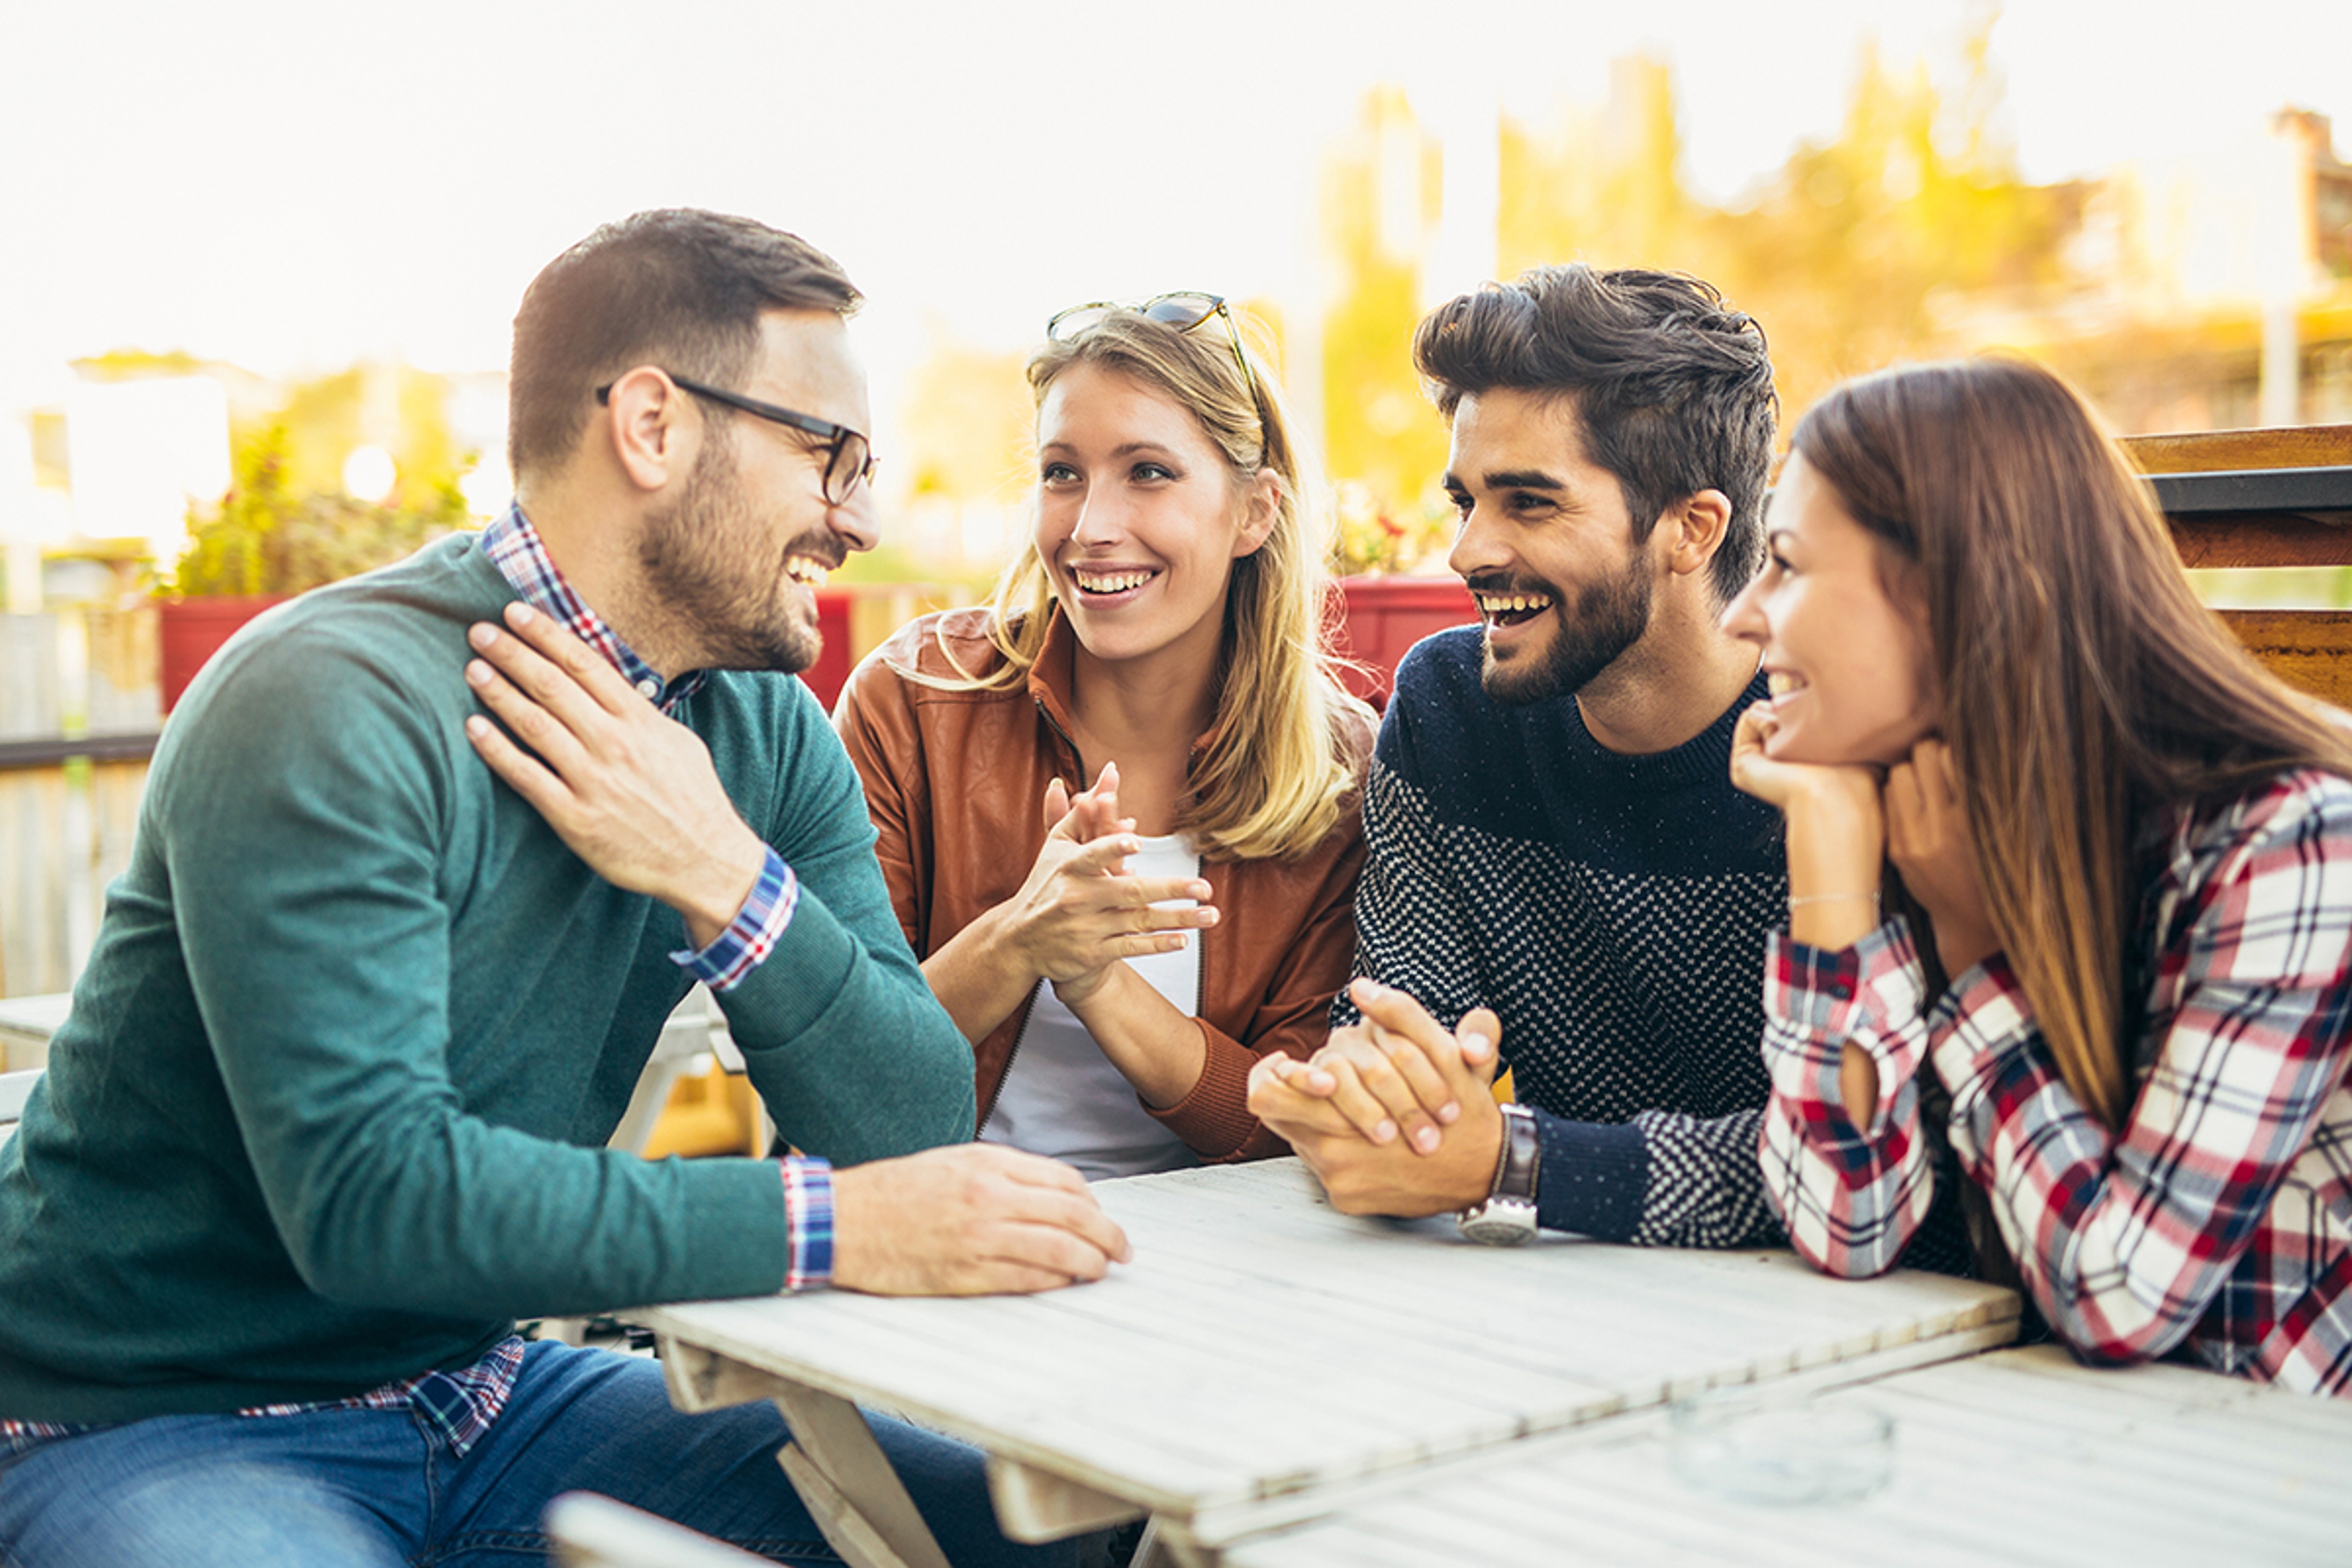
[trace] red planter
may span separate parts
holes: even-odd
[[[1412,644],[1435,632],[1477,620],[1475,605],[1460,578],[1450,575],[1436,577],[1364,575],[1343,578],[1336,584],[1341,619],[1335,640],[1339,652],[1359,666],[1345,672],[1350,689],[1381,709],[1391,690],[1397,664]]]
[[[246,597],[215,597],[161,602],[158,605],[162,696],[164,711],[169,712],[205,662],[238,628],[268,609],[287,601],[288,595],[268,595]]]
[[[824,643],[816,663],[800,674],[829,713],[853,668],[859,651],[853,647],[852,605],[857,595],[855,587],[827,586],[816,590],[818,626]]]

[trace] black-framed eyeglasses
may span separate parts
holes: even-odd
[[[855,429],[741,395],[702,384],[671,372],[663,371],[672,383],[687,392],[811,435],[826,443],[826,460],[822,489],[828,506],[843,506],[855,493],[859,483],[869,481],[876,463],[867,437]],[[598,405],[607,405],[613,383],[595,389]]]
[[[1117,311],[1130,311],[1168,326],[1180,332],[1189,332],[1213,317],[1222,319],[1230,347],[1253,401],[1257,395],[1257,383],[1242,342],[1238,326],[1223,297],[1202,291],[1180,290],[1161,294],[1140,301],[1097,301],[1065,309],[1050,318],[1045,331],[1050,341],[1071,342]]]

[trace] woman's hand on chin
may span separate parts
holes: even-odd
[[[1976,862],[1966,806],[1949,747],[1937,739],[1917,742],[1906,761],[1891,768],[1885,791],[1888,858],[1902,875],[1905,887],[1928,916],[1946,975],[1955,979],[2002,946],[1992,926]]]
[[[1768,756],[1766,746],[1780,726],[1769,700],[1759,700],[1744,710],[1735,729],[1730,753],[1730,780],[1736,787],[1788,814],[1821,807],[1864,812],[1874,819],[1879,812],[1880,784],[1877,770],[1865,765],[1839,765],[1785,762]]]
[[[1733,739],[1730,770],[1734,785],[1780,809],[1785,819],[1791,937],[1809,945],[1837,951],[1853,944],[1880,923],[1878,894],[1885,852],[1885,832],[1879,776],[1874,767],[1794,763],[1770,758],[1765,749],[1778,724],[1768,704],[1759,701],[1742,713]]]

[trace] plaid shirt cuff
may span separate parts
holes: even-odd
[[[1868,1052],[1878,1068],[1879,1098],[1870,1127],[1853,1130],[1866,1136],[1883,1131],[1898,1094],[1917,1069],[1922,1043],[1918,1024],[1924,1003],[1924,974],[1906,920],[1895,915],[1847,949],[1834,952],[1811,947],[1779,931],[1769,933],[1764,986],[1766,1063],[1778,1093],[1843,1121],[1841,1069],[1843,1045],[1850,1042]]]
[[[796,876],[771,847],[755,886],[730,924],[706,949],[672,951],[669,957],[719,994],[733,989],[770,955],[787,929],[796,909],[800,890]]]
[[[821,1158],[794,1156],[781,1163],[787,1226],[788,1267],[783,1289],[788,1292],[828,1285],[833,1272],[833,1206],[830,1163]]]

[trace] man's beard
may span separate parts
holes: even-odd
[[[828,530],[803,534],[774,557],[763,558],[761,543],[769,533],[731,473],[731,448],[724,442],[707,442],[676,501],[650,517],[639,550],[647,586],[667,613],[690,624],[710,668],[797,673],[815,664],[823,641],[814,625],[802,614],[784,572],[784,560],[800,554],[837,567],[843,552]]]
[[[1473,584],[1477,592],[1546,594],[1553,602],[1549,613],[1556,621],[1550,642],[1533,660],[1523,658],[1508,665],[1496,662],[1489,647],[1482,662],[1481,685],[1488,698],[1509,706],[1531,704],[1579,691],[1611,665],[1646,632],[1652,611],[1653,584],[1645,553],[1631,552],[1623,574],[1584,587],[1572,605],[1550,586]]]

